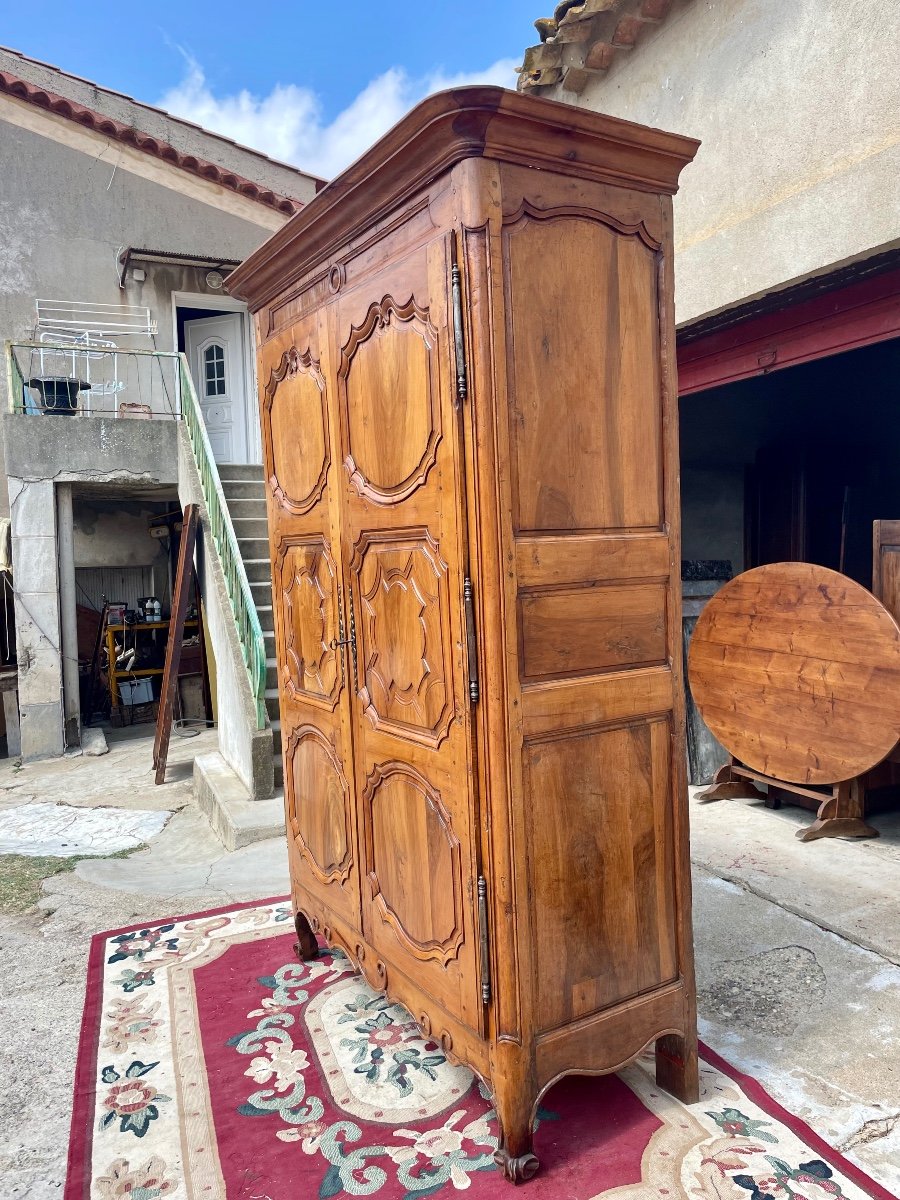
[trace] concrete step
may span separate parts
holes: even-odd
[[[216,464],[221,481],[262,481],[264,477],[264,468],[262,464]]]
[[[264,605],[271,606],[272,602],[272,589],[271,578],[266,580],[250,581],[251,591],[253,595],[254,601],[257,606]]]
[[[264,499],[255,499],[243,497],[233,498],[226,498],[230,515],[233,521],[245,518],[266,518],[266,507]]]
[[[282,748],[281,729],[281,723],[280,719],[270,719],[270,723],[273,735],[273,749],[277,757],[280,757]]]
[[[278,689],[278,680],[277,659],[273,657],[266,660],[266,689]]]
[[[283,759],[279,756],[274,763],[274,785],[276,789],[283,789],[284,783]]]
[[[253,801],[243,783],[218,751],[195,757],[193,771],[193,788],[195,800],[208,819],[213,830],[228,851],[234,851],[259,841],[283,837],[285,832],[283,798],[277,795],[268,800]]]
[[[257,612],[262,629],[264,633],[274,630],[274,623],[273,608],[271,604],[268,605],[257,605]]]
[[[257,480],[222,480],[222,487],[230,506],[232,499],[250,499],[265,500],[265,487],[264,482],[261,478]]]
[[[258,517],[237,517],[232,514],[232,522],[238,539],[255,538],[268,538],[268,523],[265,515]]]
[[[246,557],[242,555],[245,569],[248,579],[251,583],[264,581],[271,582],[271,564],[268,557],[255,559],[251,557]]]
[[[268,559],[269,547],[269,543],[267,538],[259,538],[251,537],[249,538],[243,538],[238,540],[238,548],[244,560],[251,559],[255,560],[264,559]]]

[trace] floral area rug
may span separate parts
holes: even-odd
[[[296,962],[290,903],[276,899],[96,936],[93,942],[78,1066],[65,1200],[314,1200],[346,1196],[401,1200],[428,1196],[509,1199],[514,1194],[493,1165],[497,1129],[490,1097],[467,1070],[446,1060],[438,1043],[421,1038],[407,1011],[372,992],[340,953],[325,952],[310,964]],[[890,1195],[708,1050],[703,1050],[701,1103],[686,1107],[655,1088],[651,1054],[616,1076],[565,1079],[545,1095],[534,1136],[541,1172],[517,1194],[539,1200],[654,1200],[748,1200],[839,1197],[890,1200]]]

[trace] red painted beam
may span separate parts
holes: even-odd
[[[679,395],[686,395],[900,336],[900,269],[874,276],[777,311],[757,316],[677,347]]]

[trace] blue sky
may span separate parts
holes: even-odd
[[[5,6],[0,35],[3,44],[150,103],[157,104],[319,174],[330,176],[350,161],[425,94],[449,83],[488,81],[515,87],[514,73],[525,47],[535,41],[534,18],[551,13],[555,0],[467,0],[317,0],[294,0],[290,3],[183,0],[141,5],[105,0],[34,0],[30,3]]]

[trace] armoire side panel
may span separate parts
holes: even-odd
[[[525,744],[529,831],[529,877],[534,894],[535,941],[541,955],[545,947],[553,961],[540,964],[536,976],[536,1007],[540,1031],[555,1028],[671,981],[677,975],[673,897],[672,822],[669,804],[669,721],[661,719],[605,730],[597,730]]]
[[[504,230],[507,293],[517,298],[509,310],[508,334],[514,367],[511,419],[514,424],[514,519],[516,531],[604,530],[659,526],[662,518],[659,382],[651,348],[657,343],[657,316],[652,301],[656,286],[655,251],[636,234],[625,235],[594,217],[563,215],[531,208]]]
[[[522,775],[535,980],[535,1028],[543,1034],[662,987],[678,978],[674,839],[669,608],[671,561],[664,497],[664,434],[658,289],[660,246],[643,223],[622,224],[613,211],[554,203],[553,182],[543,180],[540,205],[528,198],[505,219],[503,242],[513,534],[517,567],[518,670],[523,709]]]

